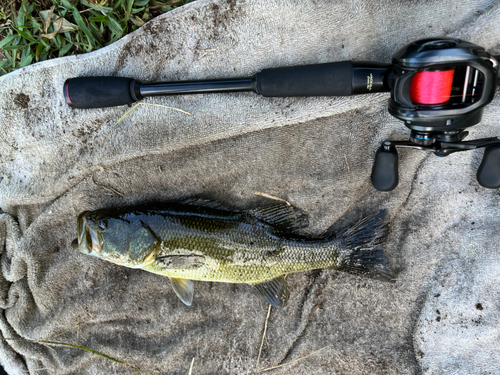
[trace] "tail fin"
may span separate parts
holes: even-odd
[[[388,266],[388,262],[380,242],[381,238],[384,234],[384,230],[386,210],[381,210],[373,215],[365,217],[352,226],[343,229],[336,233],[337,240],[341,241],[343,250],[341,251],[337,269],[346,272],[356,274],[363,274],[371,277],[388,281],[392,279],[392,273]]]

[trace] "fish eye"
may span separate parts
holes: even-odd
[[[98,221],[98,227],[103,230],[105,230],[107,227],[107,221],[101,219],[101,220]]]

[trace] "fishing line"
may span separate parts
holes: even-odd
[[[433,105],[445,103],[449,100],[451,95],[454,72],[454,68],[449,70],[439,71],[424,71],[416,73],[411,83],[410,92],[410,98],[413,104]]]

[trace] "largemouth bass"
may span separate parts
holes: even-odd
[[[80,213],[77,222],[78,238],[72,244],[82,252],[99,257],[119,265],[141,269],[169,277],[175,293],[187,306],[191,305],[193,297],[193,280],[252,284],[267,302],[276,307],[285,305],[289,294],[284,276],[290,273],[324,268],[388,279],[392,277],[380,243],[385,211],[362,219],[357,223],[334,234],[328,234],[322,238],[312,238],[301,231],[308,225],[307,215],[287,202],[275,203],[264,207],[238,212],[230,211],[217,203],[200,200],[192,200],[181,203],[131,207],[124,209],[105,209]]]

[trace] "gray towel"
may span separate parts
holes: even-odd
[[[497,254],[500,241],[500,194],[479,186],[474,176],[484,151],[470,151],[441,158],[411,149],[400,151],[400,186],[390,193],[382,193],[371,187],[370,175],[374,153],[383,139],[407,139],[409,130],[387,112],[388,93],[353,97],[265,98],[249,92],[150,98],[143,101],[184,110],[190,114],[161,106],[139,105],[115,126],[128,107],[84,110],[72,109],[64,101],[61,88],[66,78],[89,75],[127,76],[146,82],[251,76],[263,68],[349,60],[390,62],[393,53],[411,41],[429,36],[454,36],[483,46],[491,52],[500,53],[500,5],[494,1],[307,1],[289,0],[219,1],[198,0],[157,18],[116,43],[97,52],[53,60],[27,67],[0,78],[0,206],[4,213],[0,218],[1,261],[0,292],[0,360],[10,374],[136,374],[138,370],[78,348],[46,343],[57,342],[89,348],[151,374],[187,374],[194,357],[192,374],[254,374],[269,306],[247,285],[196,282],[193,306],[187,307],[177,298],[165,277],[119,266],[81,254],[69,246],[76,235],[76,216],[84,210],[199,197],[218,201],[233,209],[247,209],[267,202],[253,193],[262,192],[285,199],[310,214],[310,233],[319,234],[332,225],[339,228],[386,207],[389,225],[384,247],[396,277],[395,284],[324,270],[289,275],[290,302],[284,309],[271,309],[259,364],[261,369],[286,363],[269,374],[387,374],[442,373],[471,374],[498,373],[500,259]],[[485,111],[482,123],[470,129],[470,139],[500,135],[500,103],[498,95]]]

